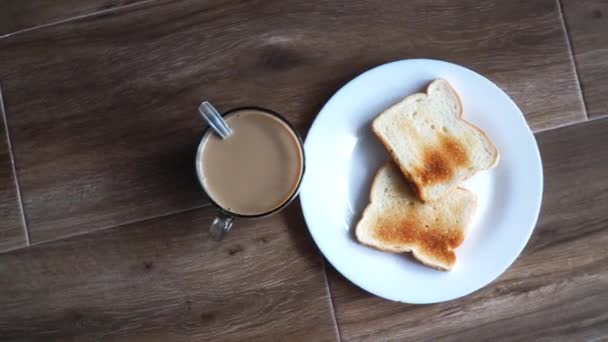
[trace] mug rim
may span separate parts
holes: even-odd
[[[198,181],[200,186],[207,196],[213,205],[226,214],[241,218],[260,218],[269,216],[283,209],[291,203],[298,196],[304,176],[306,165],[306,159],[303,140],[301,136],[294,126],[282,115],[272,110],[257,106],[244,106],[231,109],[221,114],[222,117],[226,117],[237,112],[247,110],[257,110],[273,116],[285,124],[289,130],[293,133],[296,138],[298,146],[302,156],[302,162],[301,171],[295,189],[285,201],[275,208],[269,211],[258,214],[240,214],[229,210],[218,204],[212,197],[204,185],[202,178],[202,165],[201,161],[203,143],[208,134],[212,133],[212,128],[209,126],[204,130],[196,152],[195,161],[195,167]]]

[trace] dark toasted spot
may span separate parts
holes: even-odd
[[[439,143],[437,146],[427,147],[423,152],[422,160],[424,165],[419,172],[422,184],[426,185],[446,181],[453,177],[457,169],[465,165],[469,162],[469,158],[465,149],[458,140],[446,135],[440,135]]]
[[[428,222],[418,217],[408,217],[397,220],[382,220],[378,223],[378,227],[375,231],[376,237],[385,243],[392,244],[419,244],[426,254],[432,255],[435,258],[446,264],[454,264],[456,257],[453,249],[459,246],[464,240],[464,236],[461,231],[453,229],[441,220],[430,218]]]
[[[449,179],[453,174],[453,170],[451,170],[449,160],[443,156],[440,152],[435,150],[427,151],[426,150],[423,158],[424,162],[424,169],[421,175],[422,180],[423,184],[427,184],[436,183],[445,180]]]
[[[144,262],[143,265],[145,270],[151,270],[154,266],[153,262]]]
[[[442,135],[440,139],[441,142],[440,145],[444,154],[446,154],[453,162],[457,166],[461,166],[469,162],[469,158],[465,149],[460,142],[446,135]]]

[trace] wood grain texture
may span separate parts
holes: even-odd
[[[0,252],[19,248],[27,245],[26,229],[23,222],[17,191],[17,187],[14,175],[10,152],[8,136],[5,127],[2,99],[2,90],[0,87]]]
[[[608,34],[608,2],[603,0],[561,0],[564,14],[572,46],[587,110],[590,117],[598,117],[608,115]]]
[[[0,16],[0,36],[6,35],[38,26],[66,20],[70,18],[107,10],[139,2],[136,0],[33,0],[24,1],[16,0],[3,0],[1,5]]]
[[[207,230],[215,210],[206,208],[43,244],[0,255],[0,339],[55,340],[169,341],[234,340],[252,341],[265,340],[295,340],[334,341],[337,337],[320,258],[311,242],[298,209],[295,204],[284,212],[267,219],[255,221],[238,221],[233,231],[220,243],[210,240]]]
[[[608,217],[606,210],[608,199],[608,179],[605,174],[608,169],[608,119],[603,119],[537,134],[544,165],[545,183],[544,197],[540,219],[532,237],[523,253],[505,273],[487,287],[461,299],[433,305],[410,305],[391,302],[375,297],[352,285],[334,270],[328,272],[338,325],[345,341],[363,340],[378,341],[412,340],[419,341],[520,341],[524,340],[545,341],[604,340],[608,335]]]
[[[345,82],[373,66],[402,58],[429,57],[453,61],[482,73],[503,87],[519,104],[533,128],[544,129],[585,119],[555,1],[547,0],[520,3],[493,1],[384,2],[382,6],[366,1],[350,1],[348,6],[332,1],[301,2],[293,1],[204,1],[187,0],[174,2],[154,1],[0,39],[0,80],[5,84],[8,120],[14,140],[15,158],[33,244],[199,206],[206,203],[197,186],[192,165],[194,151],[203,128],[195,109],[202,98],[212,101],[222,110],[244,105],[259,105],[283,113],[304,132],[324,102]]]

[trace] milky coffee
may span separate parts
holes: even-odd
[[[199,157],[202,184],[209,196],[221,207],[231,212],[241,215],[260,215],[271,211],[279,207],[289,200],[297,189],[303,170],[303,155],[299,140],[289,126],[276,116],[257,109],[243,109],[228,114],[225,119],[232,132],[228,139],[222,139],[210,129],[203,139]]]

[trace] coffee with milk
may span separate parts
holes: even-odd
[[[242,109],[231,113],[223,118],[232,130],[232,134],[224,140],[210,130],[203,138],[199,157],[201,182],[211,199],[222,208],[235,214],[249,216],[262,215],[280,207],[296,193],[303,171],[304,158],[299,139],[289,126],[278,117],[259,109]]]

